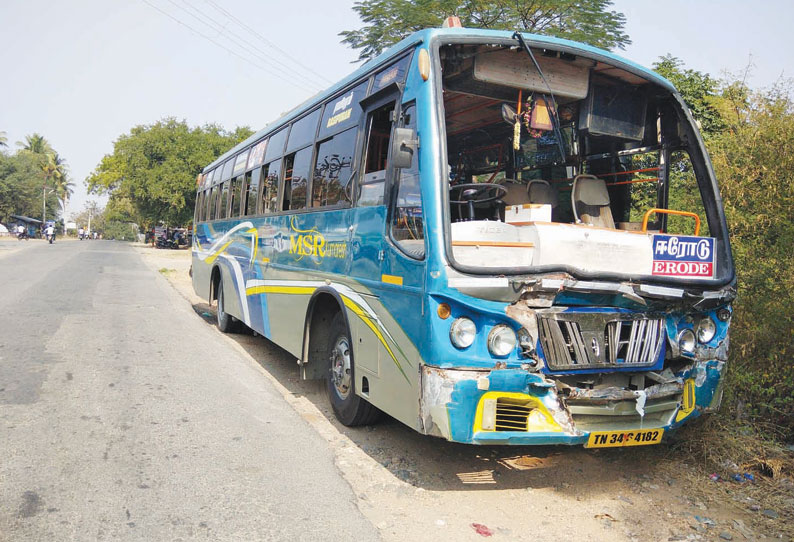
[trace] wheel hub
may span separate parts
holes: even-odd
[[[351,387],[351,378],[350,347],[346,337],[341,337],[337,339],[331,354],[331,376],[336,392],[341,399],[345,399],[349,395]]]

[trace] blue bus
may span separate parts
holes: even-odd
[[[303,379],[324,379],[335,416],[345,425],[371,424],[384,412],[423,434],[474,444],[563,444],[602,447],[656,444],[686,422],[719,407],[726,365],[735,276],[726,222],[715,176],[697,126],[677,90],[660,75],[601,49],[552,37],[481,29],[443,28],[419,31],[219,157],[198,175],[191,276],[196,293],[217,306],[217,327],[226,333],[248,327],[295,355]]]

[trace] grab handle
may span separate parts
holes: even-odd
[[[642,225],[642,232],[646,232],[649,218],[651,214],[655,213],[660,214],[666,214],[690,217],[695,220],[695,230],[694,235],[699,236],[701,220],[699,216],[695,213],[690,212],[657,208],[652,208],[644,214]]]

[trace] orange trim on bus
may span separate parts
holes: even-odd
[[[690,212],[666,209],[654,208],[647,211],[643,217],[642,228],[642,232],[647,232],[647,226],[650,215],[654,213],[661,214],[666,214],[689,217],[695,219],[695,230],[694,235],[699,236],[700,227],[701,223],[700,218],[697,214]]]

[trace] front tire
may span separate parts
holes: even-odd
[[[326,380],[328,397],[335,415],[343,425],[348,426],[368,425],[376,422],[381,412],[364,399],[357,395],[355,391],[355,377],[352,344],[346,322],[342,313],[338,311],[333,319],[331,324],[327,347],[328,372]]]
[[[232,333],[236,331],[238,327],[236,322],[232,316],[225,312],[223,288],[222,278],[218,283],[217,288],[217,300],[216,323],[219,330],[224,333]]]

